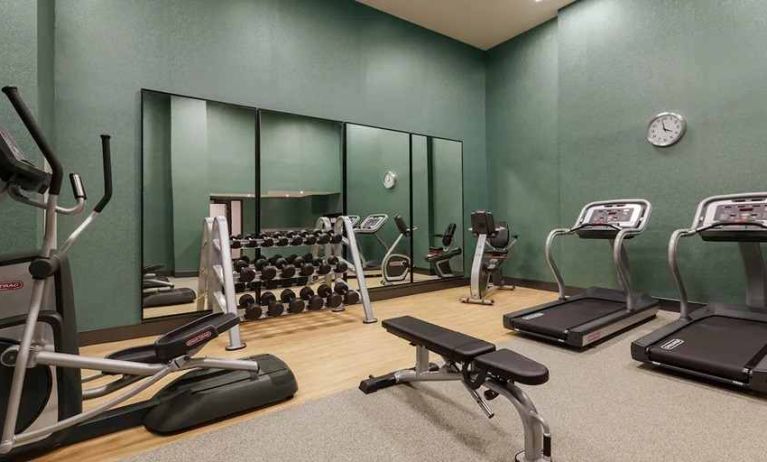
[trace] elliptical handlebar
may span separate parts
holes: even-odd
[[[104,187],[104,194],[100,200],[94,208],[95,212],[100,213],[111,200],[113,191],[112,176],[111,151],[111,136],[107,134],[101,134],[102,148],[103,167]]]
[[[51,168],[51,180],[49,189],[50,195],[59,195],[61,188],[63,176],[63,169],[61,163],[44,137],[41,129],[20,94],[17,87],[13,86],[7,86],[2,88],[2,92],[6,95],[42,153]]]

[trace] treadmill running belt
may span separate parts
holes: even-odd
[[[744,370],[763,349],[767,344],[767,323],[746,320],[721,316],[711,316],[692,323],[671,335],[664,338],[650,347],[648,352],[650,360],[743,382],[748,382],[748,373]]]
[[[523,330],[564,339],[568,330],[618,311],[625,309],[625,303],[596,298],[579,298],[550,307],[513,320],[513,326]]]

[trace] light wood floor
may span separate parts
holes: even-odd
[[[293,400],[170,437],[158,437],[140,427],[60,449],[38,460],[91,462],[115,460],[253,418],[259,415],[295,406],[345,390],[357,387],[360,380],[371,374],[376,375],[411,366],[414,360],[414,351],[407,343],[388,333],[378,324],[365,325],[361,323],[362,313],[358,305],[342,313],[312,312],[242,324],[242,334],[248,348],[235,352],[224,351],[226,337],[217,338],[202,351],[207,356],[238,357],[267,352],[275,355],[287,362],[297,377],[299,389]],[[507,341],[514,335],[502,327],[501,314],[556,299],[556,293],[521,288],[511,291],[500,291],[493,295],[497,303],[493,306],[468,305],[458,302],[459,297],[467,294],[468,288],[462,287],[406,297],[376,302],[373,307],[379,320],[407,314],[492,342]],[[82,354],[102,356],[121,348],[152,342],[153,337],[84,347]],[[255,447],[262,443],[255,437],[250,441],[242,441]],[[138,398],[146,400],[155,390],[151,388]]]

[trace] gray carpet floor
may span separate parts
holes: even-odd
[[[506,345],[549,366],[551,381],[539,387],[524,387],[552,428],[554,460],[563,462],[696,461],[767,461],[767,399],[650,370],[630,359],[629,342],[669,321],[675,316],[663,313],[655,320],[583,353],[575,352],[515,336]],[[295,408],[268,415],[154,450],[129,460],[140,461],[222,460],[227,462],[244,461],[511,461],[523,445],[522,427],[512,405],[500,398],[491,403],[497,415],[488,421],[458,382],[396,386],[367,396],[354,389]]]

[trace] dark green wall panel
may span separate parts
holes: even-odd
[[[487,98],[488,174],[491,208],[497,221],[508,221],[519,240],[505,268],[506,275],[537,280],[550,280],[551,276],[543,258],[543,250],[546,233],[559,224],[559,182],[557,140],[558,44],[556,20],[552,20],[488,52]],[[476,240],[472,238],[467,241],[470,253]]]
[[[516,276],[551,280],[541,254],[546,232],[554,226],[570,226],[584,203],[604,198],[645,197],[656,206],[648,232],[628,245],[637,287],[659,296],[677,297],[666,263],[666,242],[673,229],[689,226],[696,203],[708,195],[765,189],[761,173],[767,168],[763,147],[767,140],[761,117],[767,101],[767,88],[763,83],[767,62],[762,45],[767,37],[767,10],[760,2],[699,0],[694,2],[595,0],[583,0],[561,11],[558,18],[489,52],[487,85],[488,157],[492,202],[500,214],[508,213],[521,231],[519,251],[507,272]],[[743,271],[734,244],[705,245],[698,240],[683,243],[681,263],[694,299],[741,300]],[[616,285],[606,243],[569,241],[557,250],[566,282],[573,285]],[[648,118],[663,110],[679,111],[689,119],[689,132],[678,145],[665,149],[652,148],[644,139]]]

